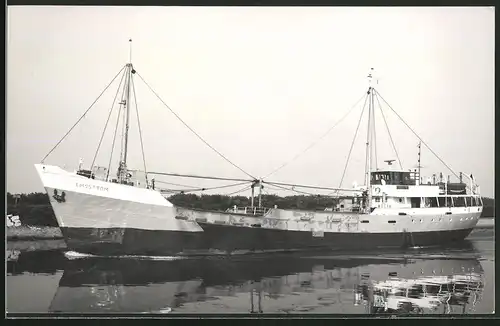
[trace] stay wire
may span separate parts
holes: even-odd
[[[204,188],[206,187],[200,188],[189,188],[181,190],[177,189],[176,191],[190,192],[202,191],[205,191],[219,189],[228,188],[246,184],[248,184],[248,182],[240,182],[242,183],[229,184],[221,186],[210,187]],[[182,186],[189,187],[189,186],[159,181],[156,181],[156,182],[178,186]]]
[[[376,91],[375,92],[375,98],[376,98],[379,105],[379,108],[385,124],[390,140],[399,163],[401,169],[403,170],[403,167],[399,156],[391,133],[386,120],[385,115],[382,108],[381,104]]]
[[[274,185],[269,185],[268,183],[268,185],[270,188],[279,189],[287,191],[295,192],[296,193],[309,195],[314,196],[318,196],[318,195],[302,191],[297,190],[292,188],[288,188],[280,186]]]
[[[113,138],[112,146],[111,150],[110,157],[108,165],[108,170],[106,178],[106,181],[108,181],[111,165],[113,154],[115,148],[116,138],[120,120],[120,118],[122,111],[122,105],[120,105],[118,113],[117,118],[114,135]]]
[[[263,181],[263,183],[278,186],[276,185],[284,186],[288,186],[300,188],[314,189],[321,190],[340,191],[359,192],[359,190],[351,189],[336,188],[330,187],[325,187],[315,186],[305,185],[293,184],[277,182],[273,182]]]
[[[174,111],[170,108],[144,79],[137,71],[137,74],[139,77],[144,83],[153,93],[165,106],[177,119],[204,143],[215,152],[222,158],[236,168],[251,178],[255,180],[258,179],[248,173],[244,170],[231,161],[211,145],[203,138],[193,129]]]
[[[155,190],[160,191],[160,193],[164,194],[166,193],[175,195],[176,194],[185,194],[190,192],[194,189],[190,188],[182,189],[172,189],[162,188],[155,186]]]
[[[94,165],[104,137],[111,116],[114,108],[115,103],[117,98],[124,78],[126,74],[125,71],[122,75],[121,79],[115,94],[109,113],[102,133],[97,147],[96,152],[93,158],[90,171],[91,170],[92,171]]]
[[[148,174],[161,175],[177,177],[192,178],[204,179],[213,180],[235,181],[248,182],[254,182],[255,180],[242,179],[236,178],[227,178],[219,177],[203,176],[193,175],[181,174],[162,172],[148,172]]]
[[[143,141],[142,132],[139,115],[138,108],[136,93],[134,80],[133,79],[134,70],[133,69],[132,73],[131,77],[130,77],[132,85],[134,99],[136,111],[138,127],[139,131],[140,141],[142,153],[144,168],[146,184],[148,184],[148,179],[146,165],[145,153],[144,148]]]
[[[380,97],[385,103],[394,113],[412,132],[426,147],[445,167],[449,169],[449,171],[453,173],[455,177],[459,178],[459,176],[455,173],[453,169],[446,164],[427,144],[406,122],[385,100],[378,92],[377,93]]]
[[[334,196],[328,195],[318,194],[313,193],[297,190],[292,188],[288,188],[276,185],[271,185],[268,187],[273,188],[279,188],[286,191],[297,192],[295,193],[303,194],[316,197],[325,197],[329,198]]]
[[[354,136],[348,155],[341,179],[339,186],[339,188],[341,188],[345,175],[350,158],[353,148],[357,135],[362,119],[365,109],[369,94],[366,94],[366,96],[362,111],[361,112],[360,116]]]
[[[101,97],[104,93],[111,85],[115,80],[122,72],[125,68],[127,66],[125,66],[121,68],[121,69],[115,76],[112,80],[105,88],[84,113],[77,121],[68,131],[57,143],[45,156],[41,161],[43,164],[45,160],[59,145],[79,123],[86,115],[95,104]]]
[[[191,192],[202,191],[207,191],[211,190],[222,189],[227,188],[234,187],[246,184],[248,184],[248,182],[243,182],[241,183],[231,184],[220,186],[211,187],[207,188],[200,188],[192,190]]]
[[[237,191],[227,194],[227,196],[229,196],[243,192],[250,189],[252,185],[252,184],[249,185],[244,187]]]
[[[269,177],[277,172],[297,159],[311,149],[316,145],[323,139],[339,124],[350,114],[359,103],[366,95],[364,94],[349,110],[349,111],[332,126],[321,136],[302,151],[300,152],[296,155],[289,161],[284,163],[280,166],[264,177],[264,179]]]
[[[160,180],[155,180],[155,183],[158,183],[162,184],[178,186],[183,187],[193,187],[195,186],[182,184],[172,183]]]

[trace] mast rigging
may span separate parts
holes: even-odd
[[[370,178],[370,172],[373,164],[371,146],[375,145],[375,163],[377,167],[377,154],[376,141],[374,107],[374,97],[376,97],[387,129],[387,124],[378,96],[382,99],[396,115],[439,160],[458,178],[458,176],[416,133],[371,85],[373,68],[368,76],[370,84],[359,120],[340,183],[339,188],[305,186],[266,181],[265,179],[279,170],[314,146],[316,142],[297,155],[293,159],[274,170],[264,178],[257,179],[230,160],[211,145],[173,111],[134,68],[131,62],[132,58],[132,39],[129,39],[129,62],[116,75],[79,119],[45,156],[40,162],[44,163],[45,159],[51,154],[81,121],[100,98],[123,71],[123,75],[117,90],[125,80],[113,141],[113,146],[111,151],[110,164],[112,158],[119,120],[123,110],[123,116],[124,130],[122,136],[122,148],[117,176],[120,183],[128,183],[129,175],[127,167],[129,140],[131,93],[131,83],[133,90],[140,135],[146,181],[148,174],[153,174],[182,177],[246,182],[250,182],[261,187],[265,183],[280,185],[286,185],[316,189],[321,189],[339,191],[354,191],[359,192],[359,190],[341,188],[357,134],[367,101],[369,106],[368,119],[366,170],[366,182],[369,200],[371,199]],[[145,156],[136,98],[133,77],[135,73],[171,113],[198,138],[222,158],[248,176],[251,179],[226,178],[155,172],[147,172],[146,167]],[[104,134],[108,126],[111,114],[117,95],[116,94],[107,120],[91,165],[92,170],[97,154],[101,146]],[[352,111],[354,107],[322,136],[320,140],[325,136]],[[390,131],[389,135],[401,168],[401,161],[395,147]],[[419,146],[419,170],[420,168],[420,144]],[[105,180],[109,179],[109,167]],[[262,187],[259,192],[259,198],[261,197]]]

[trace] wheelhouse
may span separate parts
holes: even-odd
[[[416,185],[418,176],[417,172],[405,171],[377,171],[371,173],[371,184],[374,185]]]

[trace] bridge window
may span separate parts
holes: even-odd
[[[376,185],[380,185],[382,182],[382,180],[384,180],[386,184],[391,184],[390,181],[390,176],[388,172],[376,172],[371,174],[371,183]]]
[[[371,184],[378,185],[382,183],[383,179],[387,185],[414,185],[416,181],[411,178],[410,172],[387,171],[385,172],[371,172]]]
[[[453,207],[453,202],[451,197],[438,197],[439,208],[440,207]]]
[[[396,185],[400,185],[402,182],[402,177],[400,172],[391,172],[390,175],[391,173],[392,184]]]
[[[447,207],[454,207],[454,199],[451,197],[446,197],[447,205]]]
[[[473,204],[473,198],[471,197],[466,197],[466,203],[467,207],[476,206],[474,205]]]
[[[465,198],[463,197],[453,197],[453,201],[454,207],[465,207]]]
[[[438,201],[436,197],[425,197],[424,200],[424,207],[439,207],[438,205]]]
[[[403,175],[403,184],[408,185],[415,185],[416,183],[416,172],[404,172]]]
[[[421,198],[419,197],[410,197],[410,201],[412,209],[413,208],[419,208],[421,204]]]

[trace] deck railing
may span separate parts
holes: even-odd
[[[252,215],[262,215],[266,214],[269,210],[269,208],[261,207],[249,207],[247,206],[243,207],[239,207],[235,206],[227,209],[226,212],[231,213],[243,214]]]

